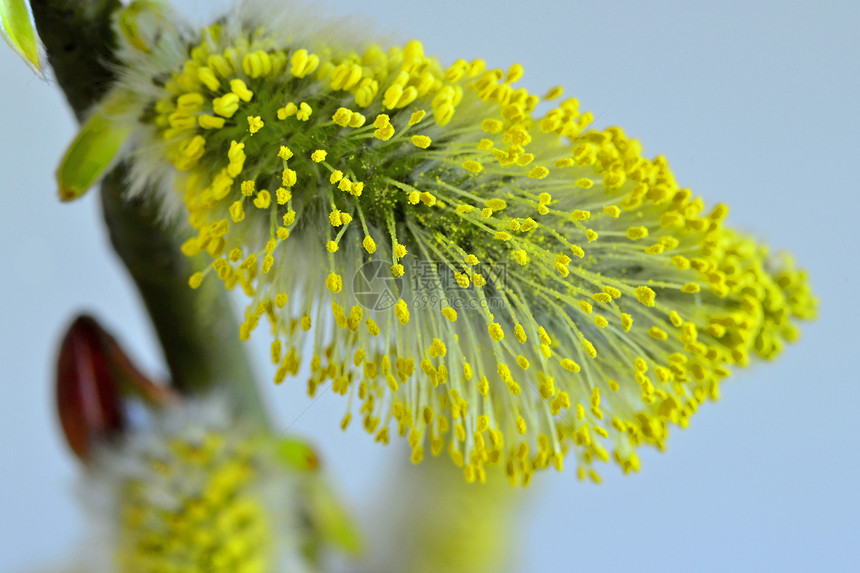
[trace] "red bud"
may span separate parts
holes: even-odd
[[[57,372],[57,401],[60,420],[68,444],[78,457],[85,461],[94,443],[118,433],[126,426],[126,419],[118,385],[111,370],[104,342],[104,332],[94,319],[88,316],[80,316],[71,325],[61,344]]]
[[[127,426],[125,399],[128,395],[141,399],[150,406],[161,407],[177,398],[176,394],[166,386],[155,384],[141,373],[114,338],[91,317],[83,315],[75,320],[67,332],[61,345],[57,372],[57,401],[60,420],[67,441],[74,452],[81,460],[86,461],[92,447],[96,443],[119,435]]]

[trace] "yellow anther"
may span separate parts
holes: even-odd
[[[579,364],[577,364],[574,360],[570,359],[562,359],[560,363],[563,368],[571,372],[576,373],[580,372],[581,368]]]
[[[403,324],[407,324],[409,320],[410,314],[406,302],[401,299],[395,304],[395,315],[399,321]]]
[[[362,69],[360,65],[351,63],[341,63],[334,68],[331,73],[331,79],[330,86],[332,90],[349,90],[358,85],[362,77]]]
[[[305,102],[301,102],[298,109],[296,113],[296,118],[302,121],[308,121],[312,113],[312,109],[310,105]]]
[[[649,335],[655,339],[663,341],[667,339],[668,337],[667,333],[661,329],[653,325],[648,331]]]
[[[277,202],[280,205],[284,205],[291,200],[292,196],[291,192],[282,187],[277,189],[275,193]]]
[[[295,185],[297,181],[297,173],[293,169],[287,168],[282,171],[282,185],[285,187],[291,187]]]
[[[542,179],[549,175],[549,169],[544,166],[537,165],[531,170],[528,175],[530,178],[537,179]]]
[[[635,289],[635,294],[640,303],[648,307],[652,307],[655,305],[655,301],[656,293],[650,288],[646,286],[640,286]]]
[[[243,80],[239,79],[234,79],[230,81],[231,92],[235,94],[244,102],[250,102],[254,95],[254,94],[247,86]]]
[[[373,126],[377,128],[381,128],[387,125],[390,125],[390,117],[386,114],[378,114],[374,121]]]
[[[501,121],[493,119],[486,119],[482,121],[481,126],[484,131],[489,133],[496,134],[501,133],[503,128],[503,124]]]
[[[245,213],[243,207],[242,201],[237,200],[230,206],[229,210],[231,218],[234,222],[241,222],[245,217]]]
[[[600,292],[592,295],[593,300],[597,302],[604,303],[609,303],[612,299],[611,295],[605,292]]]
[[[336,293],[341,292],[343,284],[341,276],[336,273],[332,273],[328,275],[326,282],[326,286],[331,292]]]
[[[394,109],[397,105],[399,99],[403,93],[403,86],[396,84],[394,84],[387,88],[383,96],[382,104],[387,109]]]
[[[493,340],[497,341],[501,341],[504,337],[504,331],[502,327],[497,323],[492,323],[488,325],[488,330],[489,334]]]
[[[298,112],[298,106],[294,103],[290,102],[285,106],[277,110],[277,118],[282,121],[294,115]]]
[[[523,66],[519,64],[513,64],[508,70],[505,79],[505,83],[514,83],[518,81],[522,76],[524,72]]]
[[[714,221],[722,221],[728,214],[728,207],[724,204],[716,204],[709,216],[710,219]]]
[[[629,332],[632,326],[633,322],[632,316],[626,313],[622,313],[621,316],[622,328],[625,332]]]
[[[648,229],[643,226],[635,226],[627,229],[627,237],[631,240],[638,240],[644,238],[648,236]]]
[[[314,72],[319,64],[319,57],[314,54],[309,54],[306,49],[301,49],[294,52],[291,58],[291,64],[290,73],[298,78],[302,78]]]
[[[362,243],[364,248],[368,254],[373,254],[376,250],[376,246],[375,242],[372,237],[366,235]]]
[[[526,332],[521,324],[516,324],[514,330],[514,335],[518,342],[522,344],[526,343],[527,337]]]
[[[251,180],[246,180],[241,183],[240,187],[241,191],[244,196],[248,197],[252,196],[256,192],[256,188],[255,181]]]
[[[344,192],[351,192],[352,186],[352,182],[346,178],[341,178],[338,183],[338,189]]]
[[[264,127],[264,123],[260,116],[248,116],[247,119],[249,126],[249,132],[253,135],[260,131]]]
[[[258,51],[244,55],[242,63],[242,67],[245,74],[252,78],[257,78],[262,77],[270,73],[272,68],[272,60],[269,54],[259,49]]]
[[[335,209],[330,213],[329,218],[331,225],[335,227],[339,227],[349,223],[353,219],[350,215],[339,210]]]
[[[271,204],[271,197],[270,193],[266,190],[260,190],[253,202],[254,205],[259,209],[268,209]]]
[[[239,105],[239,97],[235,94],[229,93],[213,100],[213,110],[215,114],[226,118],[230,118],[237,112]]]
[[[554,263],[555,267],[559,274],[563,277],[568,277],[570,270],[569,272],[568,266],[571,261],[570,257],[564,254],[560,254],[556,256]]]
[[[411,115],[407,125],[414,125],[418,123],[425,117],[426,113],[424,110],[418,110]]]
[[[218,91],[220,87],[220,82],[211,68],[207,67],[201,67],[197,72],[198,79],[212,92]]]
[[[365,322],[366,327],[370,335],[375,337],[379,335],[380,331],[379,327],[376,322],[372,318],[368,318]]]
[[[202,272],[196,272],[190,276],[188,283],[192,289],[197,289],[202,283],[204,277]]]
[[[524,153],[519,155],[516,160],[516,164],[520,166],[525,166],[530,164],[534,159],[534,155],[530,153]]]
[[[680,213],[674,212],[667,212],[662,215],[660,221],[660,225],[663,227],[680,227],[684,225],[685,221],[684,217]]]
[[[515,421],[515,425],[517,432],[523,435],[526,433],[527,429],[526,421],[522,416],[518,416]]]
[[[563,93],[563,87],[559,86],[555,86],[549,90],[543,97],[544,100],[553,100],[559,98]]]
[[[210,115],[201,115],[197,117],[199,126],[203,129],[221,129],[225,123],[225,119],[222,117],[218,117]]]
[[[447,351],[446,346],[440,339],[434,338],[429,350],[431,358],[436,356],[440,357],[444,357]]]
[[[389,140],[395,134],[395,130],[393,126],[389,123],[377,128],[374,132],[374,137],[380,140],[385,141]]]
[[[604,286],[603,292],[609,295],[614,299],[616,299],[620,297],[622,292],[618,289],[614,287],[610,286]]]
[[[311,158],[314,162],[319,163],[325,160],[327,156],[327,151],[321,149],[317,149],[311,154]]]
[[[280,146],[278,154],[278,157],[286,161],[287,160],[293,157],[293,153],[288,146]]]
[[[264,258],[262,269],[263,274],[267,274],[271,269],[274,265],[274,257],[269,255]]]
[[[446,307],[442,309],[442,313],[449,321],[453,322],[457,320],[457,311],[450,307]]]
[[[681,255],[676,255],[671,258],[672,264],[677,268],[681,270],[685,270],[690,268],[690,264],[691,264],[689,259]]]
[[[353,112],[347,108],[341,106],[335,113],[332,118],[334,122],[342,127],[348,127],[353,116]]]
[[[531,217],[527,217],[521,224],[520,230],[523,232],[527,232],[538,227],[538,223],[533,219]]]
[[[507,204],[504,200],[497,198],[492,198],[485,201],[486,206],[494,211],[499,211],[503,210],[507,208]]]
[[[622,210],[618,206],[614,205],[606,205],[603,210],[606,215],[616,218],[620,216]]]
[[[428,148],[431,145],[432,141],[430,137],[423,135],[414,135],[411,140],[413,144],[417,147],[424,149]]]

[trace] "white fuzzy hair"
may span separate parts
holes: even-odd
[[[116,68],[117,78],[116,88],[134,95],[134,102],[112,115],[114,121],[130,130],[130,135],[119,158],[129,160],[126,195],[130,198],[142,198],[157,205],[162,220],[167,224],[185,226],[184,207],[180,194],[176,189],[176,170],[165,157],[165,142],[160,138],[154,125],[140,120],[148,107],[163,97],[163,89],[155,80],[164,80],[172,72],[179,69],[187,58],[188,45],[199,41],[199,30],[218,20],[222,27],[222,43],[227,44],[251,31],[261,29],[281,46],[298,46],[314,51],[326,48],[354,51],[362,51],[371,41],[387,43],[393,41],[392,34],[377,34],[374,25],[361,16],[341,15],[335,18],[323,5],[314,5],[296,0],[237,0],[223,15],[201,14],[196,17],[203,22],[192,22],[165,3],[163,9],[167,15],[159,32],[161,40],[153,51],[147,54],[121,42],[117,54],[120,65]]]
[[[193,444],[201,441],[208,434],[213,432],[240,442],[254,430],[238,418],[235,409],[228,396],[217,394],[209,397],[190,399],[169,407],[153,416],[146,427],[132,431],[116,443],[102,444],[95,453],[93,462],[82,477],[77,489],[89,526],[83,546],[87,548],[72,563],[79,564],[78,569],[96,573],[115,572],[121,501],[125,485],[131,480],[145,480],[148,501],[169,511],[181,508],[183,495],[200,487],[189,473],[181,472],[173,479],[154,483],[149,459],[170,459],[171,444],[177,440]],[[263,463],[254,491],[263,501],[273,525],[278,567],[274,570],[307,573],[299,549],[298,526],[294,521],[297,511],[297,485],[293,477],[276,464],[270,467]]]

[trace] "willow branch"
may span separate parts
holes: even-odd
[[[185,393],[201,393],[216,388],[228,388],[246,410],[265,423],[265,413],[248,360],[238,338],[238,328],[227,294],[211,281],[194,292],[188,287],[187,278],[197,269],[180,251],[181,238],[159,221],[157,209],[141,200],[127,200],[123,195],[126,168],[120,164],[103,182],[101,193],[104,217],[113,247],[132,277],[149,313],[164,353],[174,386]],[[112,15],[121,5],[118,0],[31,0],[34,18],[56,78],[78,120],[104,95],[113,80],[115,38],[111,24]]]

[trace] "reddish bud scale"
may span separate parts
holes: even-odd
[[[118,433],[125,427],[126,421],[119,387],[112,373],[105,341],[107,335],[90,316],[80,316],[71,325],[62,342],[58,359],[56,387],[58,411],[62,427],[69,446],[80,459],[85,461],[94,443]]]

